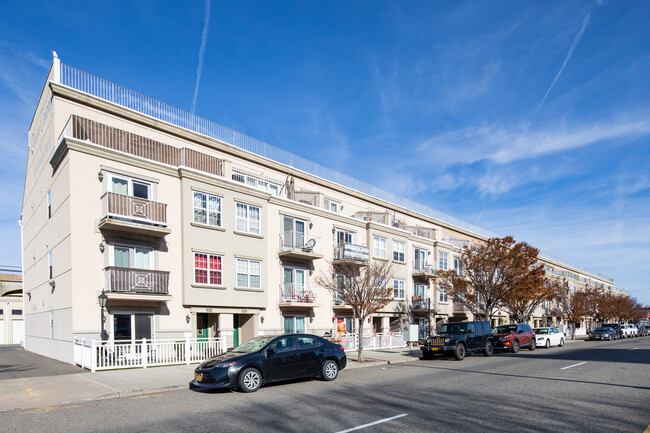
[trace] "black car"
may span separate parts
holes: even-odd
[[[588,339],[591,340],[609,340],[609,341],[618,339],[618,335],[615,329],[608,327],[598,327],[589,333]]]
[[[488,321],[478,321],[476,322],[466,322],[446,323],[441,325],[439,335],[428,337],[423,343],[422,349],[423,358],[427,360],[432,360],[435,354],[453,354],[457,360],[463,360],[467,354],[478,352],[482,352],[485,356],[492,356],[494,349],[494,340],[491,327]]]
[[[616,331],[617,339],[624,339],[625,337],[624,330],[623,332],[623,327],[618,323],[609,323],[607,324],[603,324],[602,327],[615,329],[614,330]]]
[[[315,335],[305,334],[288,334],[279,336],[262,336],[256,337],[229,351],[205,361],[195,369],[195,377],[190,383],[191,387],[208,388],[239,388],[245,392],[254,392],[264,383],[302,378],[314,377],[320,375],[324,380],[331,381],[338,377],[338,372],[346,367],[346,355],[342,346]]]

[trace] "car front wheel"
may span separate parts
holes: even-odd
[[[254,368],[247,368],[240,374],[239,379],[239,386],[242,391],[248,393],[257,391],[261,385],[262,379],[260,372]]]
[[[535,338],[531,338],[531,341],[529,346],[529,350],[532,351],[536,349],[536,343]]]
[[[338,375],[339,369],[337,363],[332,360],[327,360],[322,364],[321,374],[322,378],[327,381],[332,381],[336,379]]]
[[[545,344],[545,348],[548,349],[549,349],[551,344],[550,343],[550,339],[547,339]]]
[[[513,340],[511,350],[512,353],[517,353],[519,350],[519,344],[518,340]]]
[[[562,337],[559,344],[559,347],[562,347],[564,344],[564,340]]]
[[[455,347],[454,354],[455,358],[460,361],[464,359],[466,354],[466,350],[465,346],[461,343],[457,343]]]

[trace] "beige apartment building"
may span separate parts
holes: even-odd
[[[406,323],[417,323],[423,333],[437,322],[468,319],[468,313],[437,288],[433,273],[438,269],[458,269],[461,248],[469,242],[480,241],[496,234],[321,166],[307,160],[60,63],[55,56],[29,130],[29,152],[22,215],[25,306],[25,345],[28,350],[69,362],[73,360],[73,336],[108,341],[142,339],[224,337],[229,347],[257,335],[290,332],[325,333],[335,331],[339,322],[351,333],[356,325],[350,309],[333,294],[313,284],[319,272],[329,272],[330,264],[343,259],[392,261],[394,268],[394,301],[370,319],[368,328],[377,333],[401,331]],[[588,283],[614,288],[613,280],[544,255],[549,273],[566,272],[566,280],[577,286]],[[552,319],[552,306],[546,306],[533,318],[541,324]],[[99,297],[106,295],[106,307],[100,307]]]

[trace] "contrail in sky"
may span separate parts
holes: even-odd
[[[590,19],[590,14],[588,14],[583,21],[582,27],[579,32],[574,39],[572,44],[564,61],[560,69],[554,79],[536,110],[535,113],[536,114],[542,106],[547,98],[550,92],[556,83],[562,73],[564,69],[571,57],[574,50],[582,37]]]
[[[192,102],[191,113],[193,114],[195,113],[196,103],[200,81],[202,72],[204,56],[207,41],[207,37],[209,26],[209,21],[211,0],[206,0],[205,6],[204,25],[202,35],[202,39],[199,54],[199,60],[197,70],[197,75],[194,94]]]

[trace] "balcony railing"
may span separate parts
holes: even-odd
[[[321,255],[321,245],[320,238],[307,237],[304,232],[299,232],[294,230],[290,230],[279,234],[280,242],[280,253],[296,253],[299,255],[304,255],[308,256]]]
[[[458,302],[454,302],[453,305],[453,311],[458,312],[469,312],[469,308],[463,304]]]
[[[435,309],[437,305],[434,298],[425,297],[417,296],[412,296],[412,308],[415,310],[422,310]]]
[[[413,274],[420,274],[433,275],[435,272],[435,268],[433,265],[420,262],[420,261],[416,260],[415,262],[414,260],[413,270]]]
[[[164,271],[115,267],[108,267],[104,269],[105,283],[105,290],[108,292],[133,293],[155,294],[168,295],[169,271]]]
[[[301,284],[291,283],[285,283],[280,285],[281,294],[281,298],[282,302],[312,304],[316,302],[316,295],[313,290]]]
[[[335,246],[334,253],[334,260],[369,261],[369,249],[367,246],[357,245],[349,243],[340,243]]]
[[[167,226],[166,208],[166,204],[126,195],[107,192],[101,197],[103,218],[112,217],[124,218],[141,223],[151,224],[164,227]]]

